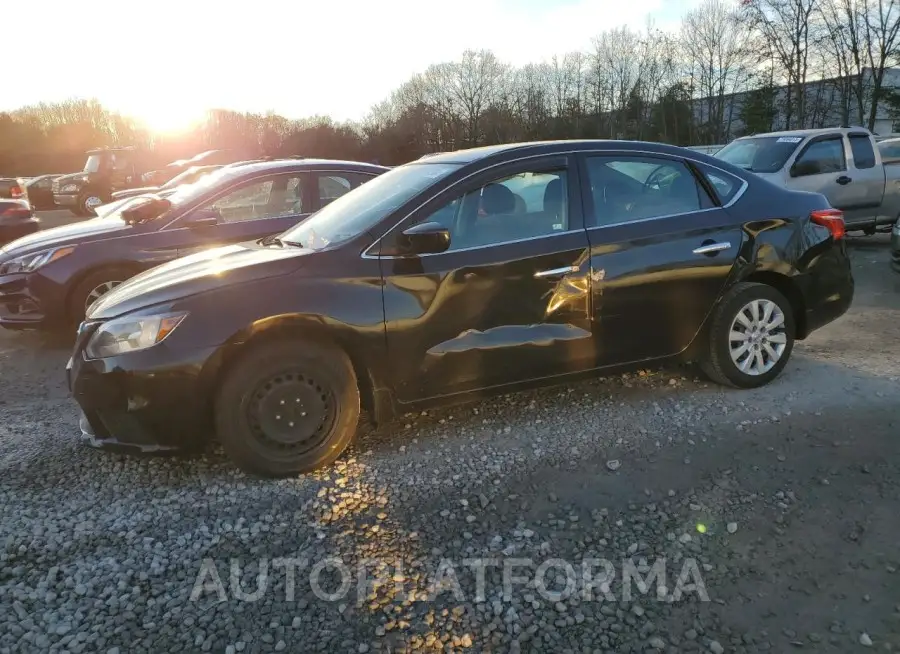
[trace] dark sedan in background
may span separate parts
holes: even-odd
[[[15,240],[38,231],[40,227],[39,221],[34,215],[33,208],[25,200],[0,199],[0,248]]]
[[[20,179],[20,185],[23,190],[23,196],[35,210],[48,210],[56,207],[53,197],[52,186],[54,179],[64,176],[61,174],[45,174],[25,180]]]
[[[0,326],[13,329],[45,328],[78,324],[88,305],[121,282],[149,268],[205,248],[256,239],[286,230],[327,202],[334,184],[349,191],[387,170],[381,167],[363,163],[318,160],[279,160],[226,168],[211,173],[209,183],[181,187],[165,199],[154,196],[137,197],[123,212],[47,230],[14,241],[0,251]]]
[[[394,169],[336,200],[276,239],[232,245],[171,262],[128,281],[94,303],[80,327],[68,372],[72,392],[83,410],[82,431],[91,444],[152,450],[183,447],[214,428],[227,453],[245,470],[277,476],[310,470],[334,461],[353,439],[362,409],[378,424],[397,412],[676,359],[693,359],[716,382],[747,389],[775,380],[789,360],[794,342],[847,312],[854,292],[841,212],[831,209],[823,195],[786,190],[729,164],[689,150],[657,144],[608,141],[561,141],[500,146],[436,155]]]

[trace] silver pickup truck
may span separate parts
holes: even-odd
[[[900,162],[884,164],[872,134],[862,128],[837,128],[831,129],[802,130],[768,133],[738,138],[712,155],[757,174],[783,187],[820,193],[825,196],[833,207],[843,211],[848,231],[862,231],[870,235],[881,227],[894,225],[900,218]]]

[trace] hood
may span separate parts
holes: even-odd
[[[89,173],[81,172],[73,173],[59,176],[53,182],[58,182],[61,187],[68,183],[75,181],[82,182],[84,178]]]
[[[86,242],[119,235],[119,233],[133,228],[122,220],[117,218],[106,218],[89,220],[40,231],[20,238],[10,243],[0,251],[0,259],[28,254],[46,249]]]
[[[219,288],[282,275],[297,269],[305,257],[313,253],[310,249],[291,247],[261,246],[253,242],[213,248],[163,264],[132,278],[103,296],[90,307],[87,318],[91,320],[111,318],[143,308],[188,297]]]

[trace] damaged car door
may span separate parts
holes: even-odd
[[[489,168],[444,190],[395,227],[394,235],[417,225],[444,226],[451,236],[448,250],[415,256],[381,256],[388,351],[398,399],[407,401],[444,396],[576,372],[596,367],[591,327],[589,242],[584,228],[576,169],[570,156],[525,159]]]

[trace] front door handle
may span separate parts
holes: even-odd
[[[714,255],[721,251],[727,250],[731,248],[730,242],[711,242],[703,245],[693,250],[693,253],[699,255]]]
[[[839,185],[844,185],[848,184],[852,182],[852,178],[848,176],[844,175],[845,176],[841,176],[836,179],[836,183],[841,184]]]
[[[549,270],[541,271],[534,273],[534,278],[539,279],[557,277],[562,276],[566,274],[578,272],[581,268],[573,265]]]

